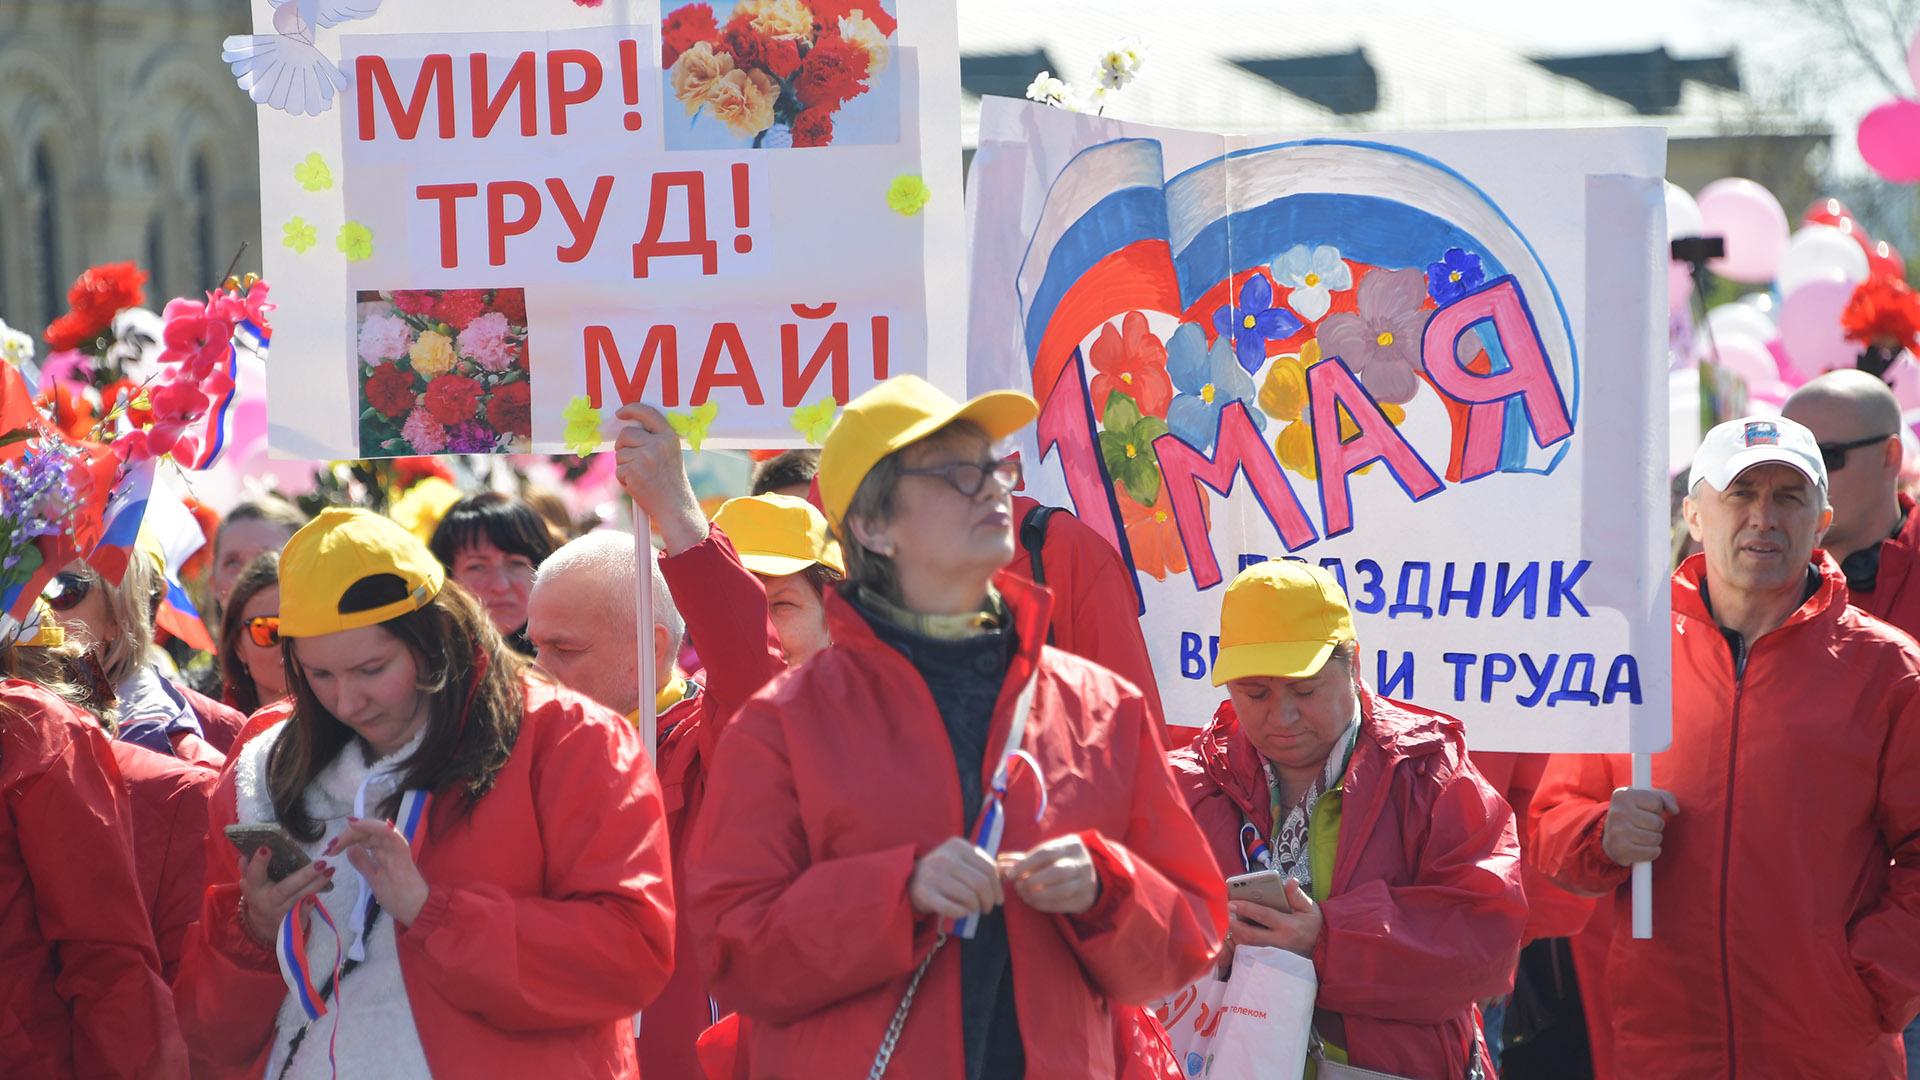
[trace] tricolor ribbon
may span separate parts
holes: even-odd
[[[1249,822],[1243,824],[1240,831],[1240,841],[1244,863],[1247,871],[1251,872],[1265,868],[1273,868],[1274,865],[1268,844],[1254,825]]]
[[[991,857],[997,857],[1005,826],[1005,804],[1013,762],[1024,762],[1039,788],[1040,800],[1033,819],[1037,821],[1044,815],[1047,804],[1047,791],[1043,774],[1037,762],[1022,746],[1024,731],[1033,703],[1038,677],[1037,669],[1023,688],[1015,703],[1011,725],[973,831],[973,842]],[[954,923],[953,935],[967,939],[974,938],[981,916],[976,913]]]
[[[302,909],[310,907],[326,925],[335,939],[335,952],[333,965],[334,983],[337,992],[342,957],[340,933],[331,916],[315,895],[309,894],[299,900],[282,920],[276,939],[276,954],[283,978],[296,1002],[310,1022],[325,1016],[328,1011],[324,997],[315,987],[307,957],[305,921],[301,916]]]
[[[396,816],[395,827],[412,847],[425,816],[429,793],[418,788],[403,793]],[[347,952],[349,958],[362,963],[365,959],[364,931],[368,909],[372,901],[372,889],[364,875],[360,875],[360,889],[354,910],[353,933]],[[356,793],[355,802],[355,817],[364,817],[367,785],[379,771],[369,774]]]

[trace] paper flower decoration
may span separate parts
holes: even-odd
[[[811,445],[822,445],[834,422],[838,403],[831,397],[824,397],[813,404],[796,407],[793,411],[790,420],[792,427],[803,435]]]
[[[335,246],[349,262],[363,261],[371,257],[373,250],[373,234],[368,228],[357,222],[350,221],[342,225],[336,237]]]
[[[601,410],[593,407],[588,396],[576,396],[569,401],[562,413],[565,424],[563,437],[565,445],[576,455],[583,458],[597,451],[601,443],[600,425],[602,420]]]
[[[310,152],[306,158],[295,166],[294,175],[296,182],[308,192],[320,192],[333,188],[333,180],[330,168],[322,156],[317,152]]]
[[[287,220],[283,227],[283,245],[297,253],[304,253],[317,244],[316,228],[299,215]]]
[[[667,418],[672,429],[686,441],[690,449],[696,452],[700,451],[710,428],[717,415],[718,408],[716,403],[710,401],[692,409],[690,413],[668,413]]]
[[[890,208],[904,216],[918,215],[931,198],[930,188],[919,175],[903,174],[894,178],[887,191],[887,201]]]

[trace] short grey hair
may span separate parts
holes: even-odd
[[[602,595],[614,618],[625,619],[622,625],[633,626],[637,618],[637,568],[633,533],[603,528],[586,534],[563,545],[546,558],[536,570],[533,588],[538,589],[545,583],[576,573],[605,586]],[[655,559],[653,568],[652,585],[655,624],[667,631],[671,651],[677,653],[684,639],[685,623]]]

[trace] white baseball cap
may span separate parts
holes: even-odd
[[[1708,432],[1694,458],[1688,484],[1689,491],[1703,480],[1721,492],[1741,473],[1756,465],[1770,463],[1787,465],[1799,471],[1824,492],[1827,486],[1827,470],[1815,436],[1801,424],[1779,416],[1753,416],[1720,423]]]

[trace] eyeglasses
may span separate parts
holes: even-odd
[[[1844,443],[1819,443],[1818,447],[1827,470],[1831,473],[1845,467],[1848,453],[1852,450],[1867,447],[1895,437],[1892,433],[1860,439]]]
[[[254,644],[262,648],[270,648],[279,645],[281,640],[279,630],[280,618],[276,615],[262,615],[249,618],[246,624],[250,636]]]
[[[76,571],[66,571],[55,575],[43,592],[43,597],[53,611],[62,613],[70,611],[79,605],[91,590],[93,579],[90,574]]]
[[[938,476],[960,494],[970,498],[979,495],[989,475],[1011,490],[1019,487],[1023,473],[1018,456],[1010,456],[997,461],[985,462],[956,462],[940,466],[902,469],[900,475]]]

